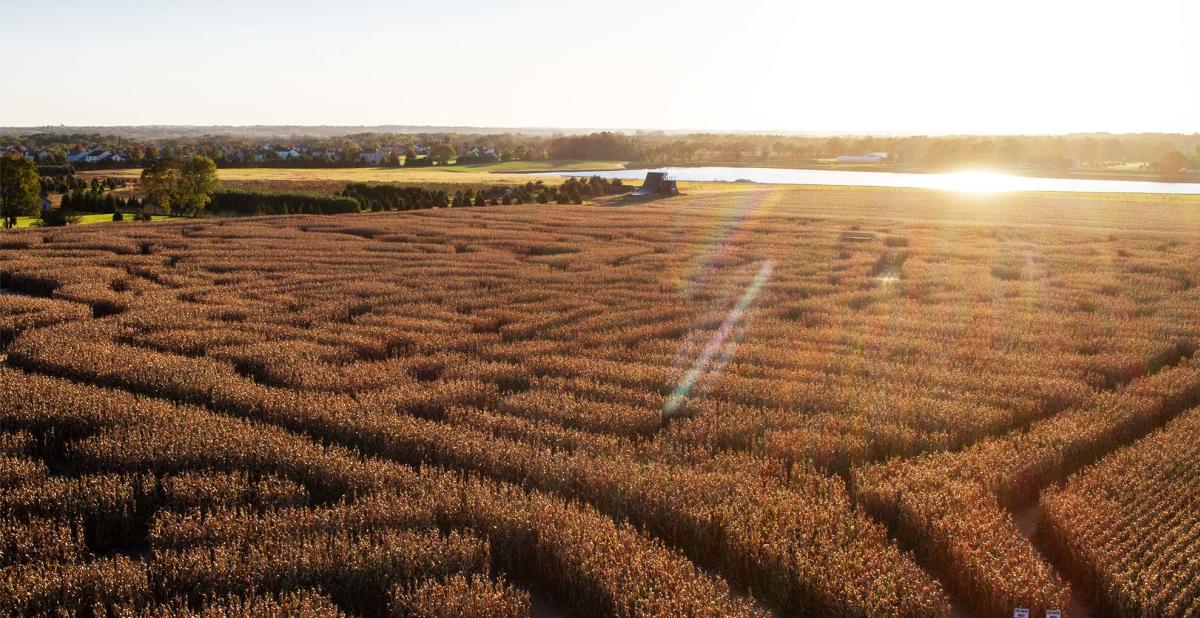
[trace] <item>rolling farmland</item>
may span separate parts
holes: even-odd
[[[217,176],[223,187],[235,189],[260,189],[278,191],[282,189],[332,193],[339,191],[349,182],[414,183],[456,185],[504,185],[523,184],[532,180],[559,183],[563,178],[537,173],[555,170],[594,170],[623,169],[624,163],[608,161],[539,161],[531,162],[514,161],[505,163],[408,168],[398,167],[315,168],[227,168],[218,170]],[[140,169],[117,169],[79,173],[81,178],[100,178],[137,179],[140,173]]]
[[[1200,205],[1195,198],[1050,195],[971,196],[911,190],[731,186],[643,204],[432,209],[400,213],[213,219],[12,231],[0,237],[0,455],[0,590],[0,614],[212,615],[517,616],[552,610],[588,616],[1011,616],[1013,609],[1089,609],[1097,615],[1194,615],[1200,582],[1195,484],[1200,392]],[[1022,530],[1014,513],[1037,509],[1037,534]]]

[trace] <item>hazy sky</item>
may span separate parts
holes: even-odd
[[[426,0],[415,2],[0,0],[0,125],[233,124],[393,124],[919,133],[1056,133],[1078,131],[1200,131],[1200,0],[1028,0],[674,1]]]

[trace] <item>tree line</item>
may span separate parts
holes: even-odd
[[[570,177],[557,187],[539,180],[511,186],[445,188],[358,182],[350,183],[338,194],[333,196],[295,192],[267,192],[217,189],[215,162],[202,157],[163,159],[142,171],[141,182],[145,198],[115,196],[112,190],[125,183],[111,178],[92,178],[88,183],[73,175],[39,178],[33,161],[19,157],[5,156],[0,158],[3,190],[2,213],[6,227],[13,227],[18,217],[41,215],[43,225],[64,225],[75,222],[81,213],[112,213],[114,222],[122,220],[126,214],[135,214],[139,219],[150,220],[155,213],[196,216],[206,211],[218,215],[338,214],[365,211],[397,211],[432,208],[533,204],[581,204],[587,199],[625,192],[632,189],[616,179]],[[63,196],[58,208],[41,209],[41,192],[60,191]]]
[[[214,213],[232,215],[334,214],[359,212],[361,204],[355,199],[345,196],[331,196],[297,192],[269,192],[221,190],[213,193],[209,208]]]
[[[620,179],[605,179],[598,176],[587,178],[569,177],[560,186],[547,185],[542,180],[528,182],[523,185],[457,188],[451,193],[446,189],[390,184],[368,183],[349,183],[340,195],[355,199],[364,211],[398,211],[431,208],[516,205],[525,204],[581,204],[588,199],[622,193],[632,189],[623,184]]]
[[[597,132],[585,135],[432,133],[394,134],[368,132],[335,137],[252,138],[234,135],[190,136],[140,142],[112,135],[40,133],[26,136],[0,136],[0,147],[19,147],[51,153],[44,165],[63,164],[69,151],[94,147],[119,150],[129,156],[124,166],[148,166],[159,160],[199,155],[210,158],[220,167],[342,167],[371,164],[358,159],[360,154],[383,149],[388,155],[379,165],[429,166],[434,164],[579,159],[630,161],[654,165],[690,165],[724,163],[764,165],[810,164],[841,156],[880,152],[889,153],[889,164],[932,169],[968,165],[1062,169],[1136,162],[1153,171],[1200,169],[1200,134],[1077,134],[1061,136],[816,136],[757,134],[694,134]],[[300,158],[276,159],[271,149],[295,147],[303,152]],[[490,149],[496,157],[469,157],[473,148]],[[232,153],[264,153],[264,159],[234,157]]]

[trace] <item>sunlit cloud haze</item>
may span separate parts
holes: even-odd
[[[848,2],[543,1],[367,2],[250,1],[210,2],[3,0],[0,9],[0,125],[258,124],[427,125],[510,127],[584,127],[880,133],[1059,133],[1077,131],[1200,131],[1200,4],[1193,0],[1094,1],[1021,0],[998,2],[859,0]]]

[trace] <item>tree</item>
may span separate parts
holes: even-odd
[[[431,159],[439,164],[446,164],[448,161],[457,157],[457,152],[453,145],[449,143],[441,143],[432,147],[429,155]]]
[[[181,177],[181,172],[177,163],[168,159],[158,159],[143,169],[141,176],[141,182],[145,196],[143,203],[143,211],[150,206],[156,207],[160,213],[170,213]]]
[[[40,204],[40,181],[33,161],[22,157],[4,156],[0,158],[0,215],[3,219],[5,228],[14,228],[18,216],[31,216],[37,214]]]
[[[1164,153],[1159,157],[1155,163],[1155,167],[1159,173],[1166,174],[1177,174],[1182,172],[1188,167],[1189,163],[1188,158],[1181,152],[1177,150],[1173,150]]]
[[[78,223],[80,217],[76,214],[68,212],[61,208],[56,209],[48,209],[41,212],[42,225],[48,227],[59,227],[68,225]]]
[[[170,158],[158,160],[143,170],[141,180],[146,195],[145,204],[153,204],[163,214],[175,211],[195,215],[211,202],[211,194],[217,189],[216,166],[211,158],[195,155],[189,159]]]
[[[194,216],[211,202],[211,194],[217,190],[216,167],[215,162],[210,158],[196,155],[182,164],[180,180],[177,186],[179,193],[176,204],[186,212]]]

